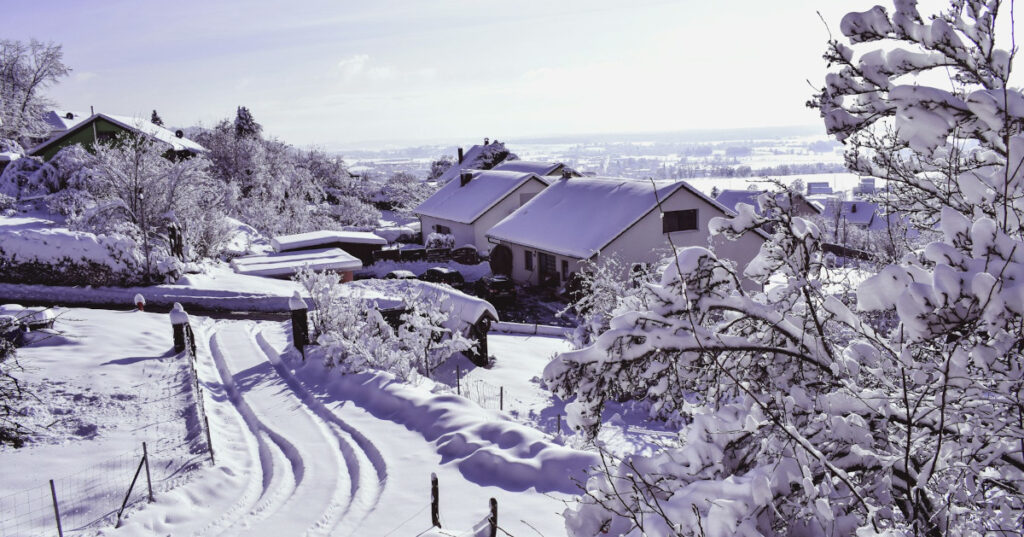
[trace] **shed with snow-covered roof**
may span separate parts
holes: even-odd
[[[98,143],[108,143],[114,141],[119,134],[127,133],[145,137],[155,141],[166,147],[165,155],[169,158],[187,158],[196,154],[205,153],[206,149],[199,144],[185,137],[183,131],[171,131],[146,119],[118,116],[98,113],[76,122],[74,118],[68,119],[72,123],[70,127],[31,149],[28,154],[49,160],[58,152],[69,145],[78,144],[88,149]]]
[[[508,273],[515,281],[531,284],[564,285],[572,273],[579,271],[583,262],[601,255],[614,255],[628,268],[635,264],[656,262],[670,254],[672,247],[705,246],[711,241],[719,255],[743,265],[755,256],[766,236],[750,232],[736,241],[710,236],[707,223],[712,217],[730,215],[731,211],[683,181],[674,182],[664,181],[654,182],[620,178],[582,177],[558,180],[517,211],[494,226],[486,235],[496,245],[492,250],[492,270]]]
[[[495,224],[512,213],[548,186],[549,179],[529,172],[465,170],[457,177],[443,186],[429,198],[416,207],[413,212],[419,217],[423,234],[440,233],[453,235],[456,245],[473,245],[479,252],[487,252],[491,246],[486,237],[487,231]]]
[[[373,253],[382,249],[387,243],[385,239],[371,232],[332,230],[321,230],[311,232],[273,237],[271,244],[276,252],[289,252],[313,249],[332,248],[339,248],[358,259],[365,265],[373,264]]]

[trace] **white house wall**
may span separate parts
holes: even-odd
[[[430,233],[436,232],[436,226],[439,225],[448,227],[455,239],[455,246],[457,247],[469,244],[475,244],[475,236],[474,227],[471,225],[433,217],[421,215],[420,218],[423,240],[426,241],[427,237]]]

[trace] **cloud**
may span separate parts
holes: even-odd
[[[355,78],[364,72],[366,65],[370,59],[367,54],[356,54],[338,62],[337,67],[343,78],[350,80]]]

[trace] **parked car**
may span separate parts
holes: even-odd
[[[424,272],[420,277],[421,280],[436,283],[443,283],[458,288],[464,284],[464,278],[460,272],[444,267],[433,267]]]
[[[417,279],[417,276],[412,272],[408,270],[393,270],[386,274],[384,278],[387,279]]]
[[[491,302],[502,301],[514,302],[516,298],[516,288],[514,283],[508,276],[502,275],[491,275],[478,280],[475,285],[475,290],[477,295]]]

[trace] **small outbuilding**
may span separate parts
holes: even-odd
[[[361,261],[363,265],[370,265],[374,263],[374,252],[379,251],[387,244],[387,240],[371,232],[325,230],[289,235],[275,236],[270,243],[276,252],[292,252],[330,248],[339,248]]]

